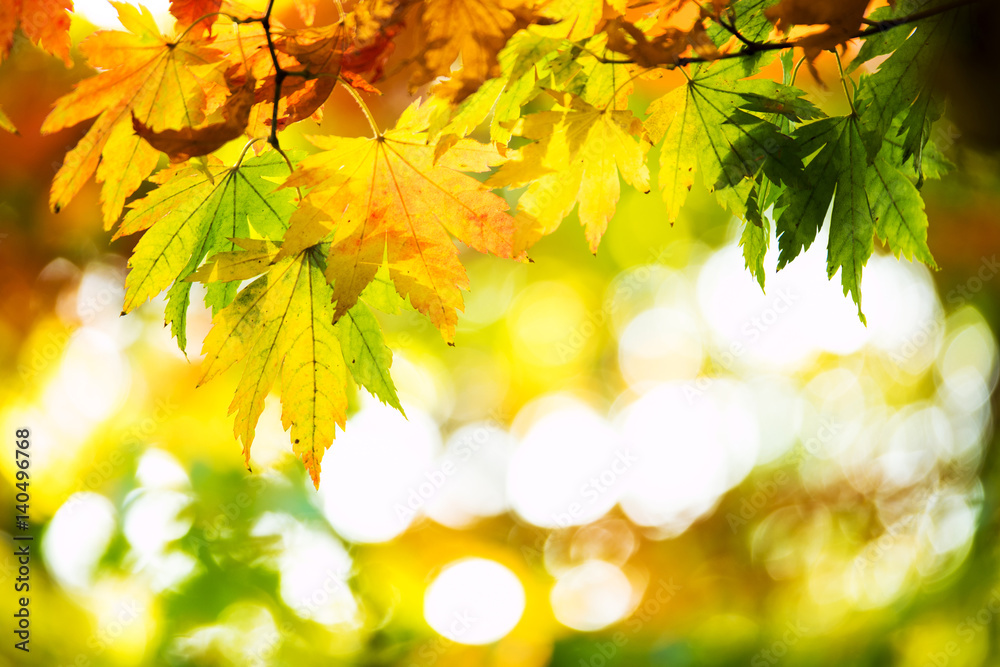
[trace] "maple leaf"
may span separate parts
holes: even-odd
[[[66,156],[54,179],[49,203],[55,212],[67,204],[96,170],[97,181],[103,182],[101,197],[105,227],[109,229],[117,221],[126,199],[155,168],[160,153],[134,133],[131,119],[133,115],[146,127],[157,130],[198,124],[214,96],[226,90],[216,65],[222,55],[192,33],[175,41],[161,35],[149,10],[112,1],[122,23],[130,31],[97,31],[79,46],[90,63],[101,70],[97,75],[79,82],[72,92],[60,98],[42,125],[42,134],[49,134],[97,116],[87,133]]]
[[[270,151],[260,156],[244,160],[235,167],[227,167],[215,158],[209,158],[206,170],[178,164],[157,174],[152,180],[159,186],[144,197],[132,203],[115,238],[147,230],[136,245],[129,263],[131,270],[127,277],[124,311],[128,312],[173,284],[168,295],[166,318],[183,351],[186,346],[186,313],[190,296],[190,283],[184,281],[209,254],[234,249],[231,239],[250,237],[250,227],[266,238],[280,238],[295,205],[292,190],[273,191],[277,186],[269,180],[284,177],[289,169],[279,153]],[[207,289],[206,302],[216,312],[228,304],[236,293],[237,282],[212,282]]]
[[[202,20],[199,27],[205,32],[209,31],[218,18],[217,14],[222,8],[223,0],[171,0],[169,10],[177,22],[177,28],[181,30],[190,26],[203,17],[207,17]]]
[[[272,27],[273,40],[271,45],[260,25],[241,26],[242,32],[235,37],[217,38],[213,44],[226,46],[228,52],[242,55],[226,72],[227,81],[236,82],[249,77],[258,81],[247,130],[249,136],[261,136],[268,133],[273,122],[277,87],[277,78],[271,51],[272,43],[279,66],[285,73],[278,97],[277,129],[281,130],[293,123],[310,118],[318,122],[322,120],[322,107],[336,86],[339,77],[348,81],[353,87],[370,92],[378,92],[369,82],[382,78],[384,67],[394,48],[393,39],[398,29],[392,26],[372,35],[369,41],[357,39],[343,21],[332,25],[298,30],[286,30],[275,23]]]
[[[229,412],[236,413],[234,432],[243,444],[245,458],[248,463],[256,426],[272,385],[280,378],[283,427],[291,432],[294,452],[301,458],[318,489],[322,456],[334,439],[336,426],[345,427],[347,404],[347,370],[341,344],[333,325],[332,291],[323,274],[322,257],[317,248],[309,248],[277,262],[263,275],[241,290],[232,303],[215,316],[212,329],[204,340],[202,385],[241,360],[246,362]],[[263,248],[251,246],[249,251],[273,259],[272,247],[261,241]]]
[[[389,373],[392,357],[390,349],[386,346],[381,329],[374,314],[366,304],[365,296],[371,289],[371,285],[363,294],[360,301],[350,309],[337,322],[335,326],[347,366],[350,370],[354,381],[368,390],[383,402],[403,413],[392,379]]]
[[[653,67],[659,65],[676,65],[680,56],[690,49],[703,58],[711,59],[720,56],[719,52],[706,31],[703,22],[699,21],[688,31],[671,26],[651,39],[638,27],[619,18],[607,24],[608,48],[632,58],[635,63],[643,67]]]
[[[424,0],[418,6],[418,18],[422,29],[420,33],[422,42],[416,56],[418,66],[410,81],[411,89],[428,83],[439,76],[450,76],[451,80],[448,96],[455,101],[461,100],[476,90],[485,81],[500,74],[497,55],[512,35],[522,28],[541,19],[532,1],[520,0]],[[460,57],[463,65],[458,72],[451,72],[451,65]]]
[[[916,259],[933,268],[937,268],[927,244],[928,221],[919,192],[912,182],[898,169],[883,156],[879,156],[867,169],[866,186],[876,233],[880,239],[887,243],[897,258],[902,255],[911,260]]]
[[[222,121],[196,128],[190,127],[174,130],[154,131],[140,121],[133,114],[133,127],[137,134],[144,139],[154,148],[167,154],[171,162],[184,161],[195,156],[202,156],[215,151],[230,141],[240,137],[248,125],[251,107],[254,103],[254,93],[255,81],[249,77],[242,87],[231,95],[221,108]]]
[[[796,184],[802,168],[797,147],[774,123],[748,112],[761,110],[761,98],[784,100],[779,109],[797,120],[819,114],[818,110],[801,100],[802,92],[789,86],[762,80],[734,80],[730,77],[739,72],[723,62],[713,66],[696,68],[685,84],[656,100],[649,107],[650,115],[645,124],[655,142],[661,141],[659,186],[667,206],[668,220],[676,218],[693,184],[696,168],[700,168],[703,180],[725,208],[744,218],[756,210],[748,206],[755,196],[755,178],[761,170],[772,183]],[[752,218],[760,224],[758,212]]]
[[[822,51],[832,49],[852,38],[864,19],[866,10],[870,0],[782,0],[778,4],[765,10],[765,14],[775,25],[778,29],[787,32],[792,25],[827,25],[825,30],[796,40],[795,45],[801,47],[810,64]]]
[[[937,268],[927,243],[928,220],[919,191],[920,184],[924,177],[939,178],[952,167],[933,143],[929,143],[915,153],[909,154],[904,143],[893,138],[885,138],[878,156],[868,166],[866,186],[877,236],[886,243],[897,258],[903,256],[911,260],[918,260],[933,268]],[[919,176],[916,184],[904,172],[911,161],[917,163],[914,172]],[[902,127],[898,118],[889,131],[890,137]]]
[[[603,32],[583,42],[581,49],[560,48],[557,57],[551,62],[549,78],[540,82],[539,92],[546,90],[557,90],[575,95],[594,107],[627,107],[628,98],[634,87],[634,74],[642,69],[635,65],[603,61],[597,54],[613,55],[607,48],[607,33]]]
[[[364,387],[383,402],[402,412],[394,384],[389,373],[392,355],[384,340],[380,326],[369,306],[391,313],[397,313],[402,302],[396,294],[384,267],[377,277],[364,291],[358,302],[334,325],[342,348],[345,362],[355,382]],[[188,276],[185,280],[203,282],[209,285],[219,281],[230,283],[252,279],[269,271],[280,251],[280,245],[268,240],[233,239],[240,250],[217,253],[197,271]]]
[[[931,125],[943,115],[943,102],[934,92],[933,87],[940,74],[944,54],[956,36],[964,14],[960,11],[952,11],[917,22],[910,33],[880,65],[875,73],[863,79],[857,106],[863,110],[864,134],[870,160],[879,153],[882,140],[889,132],[894,120],[902,114],[902,123],[896,133],[903,136],[903,161],[919,152],[929,137]],[[906,37],[906,31],[899,31]]]
[[[534,26],[513,36],[499,55],[501,75],[486,82],[474,93],[461,102],[447,124],[441,131],[442,135],[466,136],[492,113],[490,132],[492,141],[506,145],[512,137],[510,127],[521,115],[521,108],[549,87],[577,95],[594,106],[608,106],[613,99],[623,107],[630,89],[630,65],[603,63],[592,55],[606,47],[607,33],[602,33],[586,40],[580,48],[566,49],[566,38],[557,36],[560,32],[572,31],[576,24],[566,27],[561,23],[553,26]]]
[[[800,127],[794,135],[803,156],[816,153],[805,168],[803,186],[786,190],[776,205],[777,214],[776,227],[780,252],[778,263],[780,269],[811,244],[822,225],[833,198],[828,249],[828,274],[831,278],[839,269],[845,294],[850,292],[863,322],[860,288],[862,270],[873,251],[873,237],[875,229],[867,188],[870,183],[866,155],[858,116],[853,115],[823,119]]]
[[[468,288],[468,278],[449,233],[473,249],[511,258],[515,221],[507,212],[506,202],[476,180],[459,172],[483,172],[503,160],[496,149],[471,140],[456,141],[445,154],[435,156],[435,147],[428,143],[426,130],[437,104],[415,102],[403,112],[395,128],[368,138],[314,137],[310,140],[324,151],[302,160],[284,186],[309,189],[305,205],[294,214],[281,252],[293,253],[317,243],[333,231],[326,275],[333,285],[337,320],[352,307],[387,257],[390,276],[399,294],[432,320],[448,343],[452,341],[457,321],[456,310],[464,307],[460,290]]]
[[[747,214],[739,244],[742,250],[746,267],[757,281],[763,291],[765,285],[765,271],[763,263],[769,246],[771,224],[769,218],[759,213],[763,207],[758,203],[766,198],[768,192],[773,186],[762,173],[757,175],[755,188],[751,191],[747,209],[753,209]],[[762,190],[764,195],[759,194]]]
[[[511,134],[505,124],[513,123],[521,114],[521,107],[537,95],[540,90],[540,83],[550,72],[549,63],[557,57],[564,41],[529,31],[520,31],[512,37],[498,56],[501,75],[485,83],[475,92],[460,103],[445,127],[440,131],[443,136],[452,134],[464,138],[492,114],[490,132],[492,141],[504,144],[509,142]]]
[[[579,217],[591,250],[596,253],[600,240],[615,209],[620,193],[619,174],[630,184],[641,190],[647,190],[649,174],[644,160],[650,145],[643,136],[642,123],[631,112],[597,108],[570,94],[554,95],[560,105],[555,110],[531,114],[521,119],[513,128],[513,133],[535,141],[520,150],[518,159],[504,164],[486,183],[492,187],[530,185],[518,201],[519,216],[529,221],[522,229],[514,251],[520,253],[542,236],[555,230],[566,215],[579,203]]]
[[[765,12],[774,4],[776,0],[738,0],[733,2],[725,13],[716,12],[715,16],[721,18],[726,15],[730,27],[740,34],[746,40],[757,43],[766,42],[774,27]],[[759,52],[747,54],[741,57],[728,60],[724,63],[717,63],[712,66],[718,70],[723,69],[728,70],[727,77],[734,78],[738,76],[749,77],[773,57],[774,52]],[[717,19],[711,22],[707,29],[708,35],[719,49],[725,49],[730,43],[739,42],[730,29],[722,26]]]
[[[52,55],[60,57],[68,68],[74,63],[70,55],[70,40],[68,32],[70,25],[70,18],[67,12],[74,10],[72,0],[4,0],[0,5],[0,63],[8,56],[12,47],[15,30],[20,27],[25,36],[33,43]]]

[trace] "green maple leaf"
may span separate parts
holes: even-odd
[[[344,363],[357,384],[364,387],[383,402],[402,412],[394,384],[389,373],[392,361],[392,353],[385,343],[381,328],[369,306],[391,313],[398,313],[405,303],[396,293],[388,274],[388,270],[383,266],[372,282],[362,293],[358,302],[333,327],[341,346]],[[281,248],[280,244],[265,240],[235,239],[236,244],[243,250],[218,253],[197,271],[190,275],[186,280],[204,282],[210,285],[216,282],[245,281],[269,272]],[[332,299],[332,290],[327,286],[316,286],[317,298],[325,293]],[[327,255],[328,247],[314,246],[321,257]]]
[[[867,322],[861,310],[861,296],[860,287],[863,268],[874,250],[873,243],[874,224],[866,190],[867,178],[866,152],[856,117],[851,116],[844,122],[838,146],[838,159],[840,166],[833,204],[828,251],[827,271],[830,278],[840,269],[844,294],[851,293],[862,322]]]
[[[798,128],[793,135],[803,156],[815,154],[805,167],[803,173],[804,181],[802,187],[786,190],[775,205],[776,215],[776,230],[779,249],[778,269],[783,268],[801,252],[809,248],[822,225],[835,190],[840,166],[838,143],[845,117],[822,119]]]
[[[360,301],[348,311],[335,325],[345,361],[355,381],[369,391],[383,402],[403,412],[396,393],[396,389],[389,373],[392,360],[391,350],[386,346],[381,328],[374,314],[364,302],[365,296],[364,291]]]
[[[801,127],[793,134],[803,155],[815,154],[804,169],[805,187],[787,189],[775,205],[779,212],[776,222],[779,248],[778,268],[782,268],[802,251],[810,246],[821,227],[833,199],[827,268],[830,278],[841,270],[841,279],[845,294],[850,293],[859,310],[859,317],[865,321],[861,308],[860,286],[863,267],[872,253],[874,225],[866,187],[868,181],[866,152],[857,115],[822,119]]]
[[[802,166],[798,147],[777,125],[746,110],[764,111],[764,98],[779,99],[769,110],[797,120],[807,117],[814,117],[819,110],[799,99],[804,93],[788,86],[761,80],[731,80],[734,70],[727,68],[699,67],[686,83],[651,104],[645,125],[654,142],[661,141],[659,186],[667,206],[668,218],[674,221],[694,182],[696,169],[700,170],[703,181],[716,195],[722,206],[742,218],[761,223],[758,207],[749,205],[756,196],[756,176],[762,172],[772,183],[789,185],[798,183]]]
[[[750,41],[760,43],[765,42],[773,29],[773,25],[764,12],[769,7],[775,4],[780,0],[738,0],[730,4],[729,15],[735,18],[733,25],[740,34]],[[773,52],[764,52],[740,58],[735,58],[712,65],[719,68],[719,72],[725,71],[727,75],[736,78],[748,77],[774,56]],[[720,47],[733,39],[732,33],[713,21],[707,29],[708,36]],[[737,48],[743,45],[737,44]]]
[[[917,259],[932,267],[937,268],[927,244],[928,221],[920,193],[910,179],[881,154],[867,169],[866,186],[876,233],[891,249],[897,258],[902,255],[909,259]]]
[[[874,74],[863,79],[857,105],[863,112],[864,136],[869,158],[873,159],[879,152],[883,138],[889,133],[895,118],[902,114],[903,118],[898,134],[903,136],[904,161],[911,155],[917,155],[929,136],[930,127],[943,113],[943,104],[932,91],[932,84],[940,69],[944,55],[962,23],[965,11],[956,9],[916,22],[904,42],[898,43],[898,36],[885,37],[886,43],[873,47],[865,57],[893,46],[897,46]],[[908,26],[896,30],[906,35]]]
[[[267,272],[242,289],[233,302],[217,314],[203,346],[203,384],[242,360],[246,362],[229,413],[236,413],[234,432],[243,444],[245,457],[248,463],[256,426],[272,385],[280,376],[283,427],[291,430],[293,450],[303,461],[318,488],[321,459],[334,438],[336,426],[345,427],[347,404],[347,370],[340,340],[333,324],[332,290],[325,280],[322,252],[315,247],[273,264]],[[273,255],[273,249],[247,244],[255,259]],[[236,257],[219,258],[220,263]]]
[[[234,250],[232,239],[249,237],[251,226],[258,235],[280,239],[295,208],[294,190],[274,191],[277,186],[271,179],[279,179],[288,175],[288,166],[278,152],[270,151],[231,168],[212,157],[204,169],[181,165],[166,169],[151,180],[160,185],[144,197],[132,203],[115,238],[145,230],[129,261],[131,270],[126,281],[125,312],[128,312],[173,284],[168,294],[166,317],[182,351],[186,348],[186,313],[190,298],[190,283],[185,280],[209,254]],[[216,313],[235,298],[238,282],[219,282],[209,283],[205,302]]]
[[[877,57],[892,53],[908,38],[907,30],[894,28],[876,32],[866,37],[854,58],[846,69],[846,73],[852,73],[863,64]],[[904,9],[902,4],[913,4],[899,2],[896,9],[889,7],[881,7],[870,13],[867,17],[870,21],[881,21],[907,15],[910,9]]]
[[[526,30],[513,35],[499,55],[498,59],[502,75],[486,82],[458,106],[447,125],[441,131],[442,135],[454,134],[464,138],[488,118],[491,112],[490,132],[491,140],[506,144],[512,136],[506,124],[517,120],[521,113],[521,108],[541,92],[539,82],[551,73],[550,64],[565,46],[564,40],[557,39]]]
[[[770,220],[756,211],[760,208],[756,190],[751,193],[751,198],[748,202],[748,208],[751,209],[739,242],[742,249],[746,267],[758,282],[763,291],[765,285],[765,273],[763,262],[769,246],[770,234]],[[764,198],[774,186],[759,174],[757,189],[764,192]]]

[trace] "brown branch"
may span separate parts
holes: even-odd
[[[240,19],[233,19],[235,23],[241,24],[252,23],[260,23],[264,31],[269,52],[275,72],[275,86],[270,133],[267,142],[284,156],[281,150],[277,134],[278,128],[279,102],[280,102],[282,86],[285,79],[290,76],[298,76],[309,79],[317,78],[307,71],[303,72],[285,70],[280,66],[271,32],[270,18],[275,4],[275,0],[269,0],[263,16]]]
[[[750,41],[737,32],[734,24],[730,25],[716,18],[717,23],[745,44],[744,48],[712,58],[698,56],[686,57],[679,57],[672,63],[663,65],[670,68],[683,67],[689,65],[752,56],[761,53],[791,48],[799,46],[798,40],[787,40],[776,42],[759,43]],[[869,26],[846,39],[864,38],[880,32],[916,22],[963,7],[987,1],[988,0],[956,0],[947,4],[925,10],[903,17],[878,21],[864,21]],[[597,58],[604,64],[636,64],[633,59],[617,59]]]

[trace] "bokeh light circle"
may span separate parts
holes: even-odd
[[[488,644],[503,638],[517,625],[524,611],[526,599],[523,586],[515,574],[496,561],[480,558],[469,558],[449,564],[428,587],[424,601],[424,616],[429,625],[441,635],[457,643],[472,645]]]

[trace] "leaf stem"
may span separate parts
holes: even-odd
[[[383,136],[377,124],[371,111],[360,95],[349,82],[338,76],[338,80],[342,83],[344,88],[350,93],[365,115],[375,137]]]
[[[185,38],[188,33],[196,26],[206,19],[216,16],[223,16],[228,18],[235,23],[243,22],[238,18],[225,12],[213,12],[204,15],[199,18],[186,27],[179,35],[174,38],[177,41],[173,43],[178,43]]]
[[[618,86],[614,90],[610,99],[607,104],[609,106],[614,110],[615,105],[619,92],[626,86],[638,78],[656,68],[642,68],[641,70],[635,73]],[[605,110],[608,108],[605,105]]]
[[[847,80],[841,61],[839,54],[834,50],[834,54],[840,76],[840,78],[845,95],[851,108],[852,116],[857,116],[857,111],[855,107],[852,95],[847,85]]]
[[[274,146],[275,150],[280,154],[286,163],[289,170],[290,174],[294,171],[294,167],[290,159],[287,155],[284,150],[277,146]],[[303,197],[300,187],[296,186],[295,188],[297,195],[298,193],[299,202],[301,202]]]
[[[803,55],[798,61],[793,68],[790,79],[789,84],[790,86],[794,86],[799,70],[807,58]]]
[[[262,138],[258,137],[249,140],[245,145],[242,150],[240,154],[233,167],[233,169],[238,168],[241,164],[246,154],[251,147],[257,142],[262,140]]]

